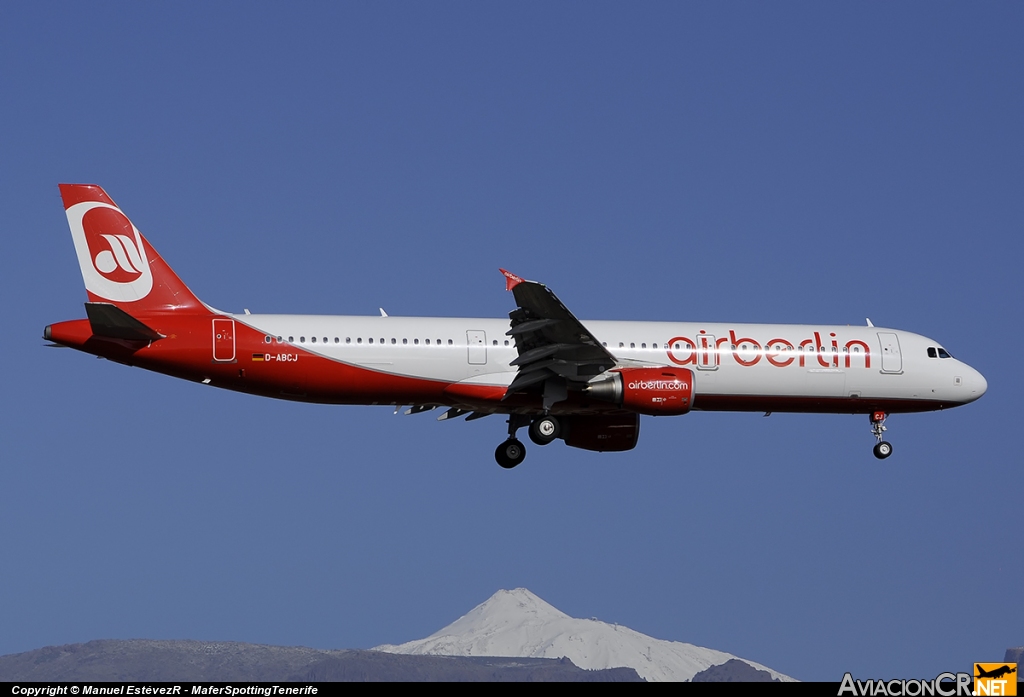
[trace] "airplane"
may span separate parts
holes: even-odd
[[[438,421],[463,417],[472,420],[496,414],[507,417],[507,437],[494,452],[497,463],[508,470],[523,462],[527,450],[516,434],[523,426],[538,446],[560,439],[568,446],[598,452],[629,451],[638,443],[641,416],[683,415],[691,411],[801,412],[869,415],[876,458],[888,458],[893,446],[883,439],[888,414],[948,409],[975,401],[988,390],[984,376],[951,355],[937,341],[911,332],[873,326],[843,326],[613,321],[579,321],[547,286],[501,270],[517,305],[507,319],[413,317],[379,316],[332,316],[232,313],[216,310],[195,296],[100,186],[61,183],[60,191],[87,293],[86,318],[47,325],[44,340],[121,363],[220,388],[286,400],[332,404],[408,406],[407,415],[442,408]]]
[[[976,664],[976,678],[995,678],[997,679],[1012,673],[1016,672],[1016,668],[1015,664],[1004,664],[999,667],[989,671],[984,670],[979,664]]]

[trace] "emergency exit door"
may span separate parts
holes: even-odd
[[[484,365],[487,361],[486,334],[483,330],[467,330],[468,363],[472,365]]]

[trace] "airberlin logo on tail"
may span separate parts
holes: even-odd
[[[108,300],[118,302],[133,302],[146,297],[152,288],[153,280],[141,235],[131,222],[119,209],[106,203],[94,201],[87,201],[70,206],[66,212],[86,288],[89,292]]]
[[[144,269],[141,259],[141,251],[129,237],[125,235],[102,234],[98,235],[105,240],[109,248],[99,251],[93,258],[94,265],[104,277],[116,282],[130,282],[142,274]],[[117,276],[128,276],[125,280],[118,279]],[[89,242],[90,236],[86,236]]]

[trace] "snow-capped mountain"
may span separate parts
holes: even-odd
[[[688,681],[698,672],[737,657],[730,654],[685,643],[655,639],[625,627],[590,619],[580,619],[569,617],[525,588],[501,590],[465,615],[427,638],[398,645],[381,645],[374,649],[390,653],[465,656],[489,656],[551,658],[568,657],[577,666],[588,669],[631,667],[647,681]],[[775,678],[790,682],[794,679],[751,661],[745,661],[756,668],[767,671]]]

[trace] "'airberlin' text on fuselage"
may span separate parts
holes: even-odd
[[[730,355],[737,364],[747,367],[756,365],[763,359],[772,366],[783,368],[790,366],[832,368],[871,367],[871,350],[869,344],[861,340],[854,339],[841,344],[833,331],[823,341],[822,332],[814,331],[811,337],[795,343],[782,337],[770,339],[763,346],[752,338],[739,336],[731,329],[726,337],[717,337],[707,334],[703,330],[693,339],[681,336],[672,338],[667,345],[667,353],[669,360],[678,365],[692,365],[707,368],[720,366],[724,355]]]

